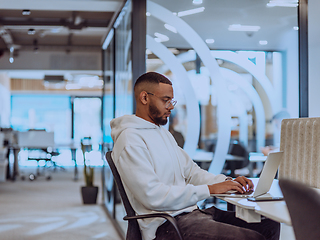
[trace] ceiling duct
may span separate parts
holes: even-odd
[[[64,81],[64,76],[62,75],[45,75],[44,77],[44,81],[51,83],[60,83]]]

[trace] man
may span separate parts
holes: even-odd
[[[270,239],[274,240],[279,239],[279,224],[267,219],[258,224],[250,224],[236,218],[234,212],[225,212],[214,207],[204,210],[198,210],[196,203],[201,200],[208,198],[212,193],[223,193],[233,189],[243,193],[252,189],[253,185],[251,181],[244,177],[239,177],[234,180],[227,180],[226,176],[220,174],[216,176],[198,167],[186,153],[179,147],[171,134],[161,126],[166,124],[168,118],[176,103],[173,99],[174,95],[171,81],[164,76],[153,71],[139,76],[134,87],[134,92],[137,106],[135,115],[123,116],[111,121],[112,136],[114,143],[113,158],[122,179],[128,197],[135,211],[139,214],[145,214],[155,212],[165,212],[175,216],[185,240],[222,239],[226,240],[237,239],[245,240]],[[138,221],[144,240],[159,239],[176,239],[175,233],[171,225],[160,218],[152,218]]]

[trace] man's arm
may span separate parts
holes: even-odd
[[[149,154],[148,150],[142,147],[134,147],[130,146],[123,149],[118,160],[114,160],[124,184],[137,201],[147,209],[159,211],[164,211],[179,210],[193,205],[200,201],[210,196],[207,185],[195,186],[191,184],[175,185],[168,185],[160,181],[150,161],[151,157]]]
[[[241,176],[233,180],[228,178],[224,174],[215,175],[207,171],[202,169],[196,164],[194,162],[185,151],[181,148],[181,155],[182,153],[181,159],[185,160],[185,170],[186,178],[187,182],[196,185],[207,184],[210,192],[210,194],[224,193],[230,190],[235,190],[238,192],[243,193],[249,191],[253,189],[253,184],[251,180],[245,177]]]

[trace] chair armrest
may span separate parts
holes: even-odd
[[[153,214],[148,214],[132,216],[126,216],[122,219],[127,220],[137,219],[152,218],[158,218],[156,217],[164,218],[172,224],[176,231],[178,235],[180,240],[184,240],[183,239],[178,226],[175,218],[168,214],[164,213],[151,213]]]

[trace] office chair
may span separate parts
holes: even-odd
[[[313,189],[307,185],[302,183],[291,180],[285,179],[280,179],[279,184],[283,194],[290,215],[293,228],[296,240],[315,239],[320,239],[320,230],[319,226],[320,220],[320,195]]]
[[[236,169],[240,169],[244,168],[248,166],[250,162],[249,159],[249,154],[245,146],[237,141],[235,141],[231,143],[229,148],[229,152],[228,152],[230,155],[242,157],[245,159],[240,161],[238,160],[226,160],[224,170],[231,170],[231,172],[229,175],[232,177],[236,177],[235,172]]]
[[[121,197],[123,203],[127,214],[123,219],[128,221],[128,227],[126,237],[127,240],[138,240],[142,239],[142,238],[139,226],[137,219],[152,218],[158,218],[156,217],[164,218],[172,224],[175,229],[176,230],[178,239],[183,240],[183,239],[176,221],[175,218],[168,214],[164,213],[156,213],[140,215],[136,215],[135,211],[132,207],[130,203],[126,193],[120,176],[115,165],[111,156],[111,151],[110,151],[106,153],[106,158],[113,175],[115,181]]]

